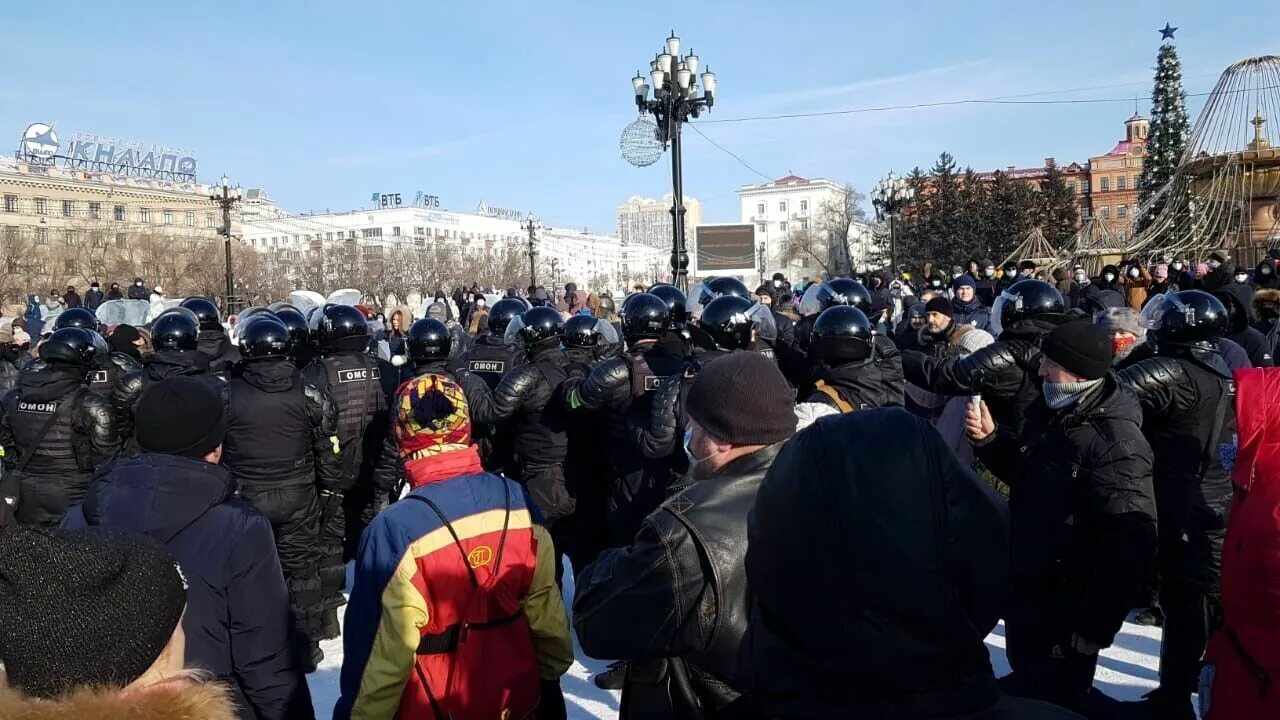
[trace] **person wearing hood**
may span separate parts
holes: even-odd
[[[1135,259],[1130,261],[1124,272],[1122,283],[1127,305],[1134,310],[1141,310],[1145,304],[1148,297],[1148,290],[1152,281],[1151,275],[1139,260]]]
[[[1101,272],[1094,282],[1094,286],[1101,290],[1119,290],[1121,285],[1121,274],[1120,270],[1116,265],[1108,264],[1103,267]]]
[[[894,333],[894,341],[900,351],[911,350],[922,350],[923,346],[920,341],[919,336],[920,331],[926,326],[926,304],[918,301],[909,305]]]
[[[1079,308],[1083,295],[1094,293],[1097,289],[1093,286],[1088,274],[1082,266],[1076,265],[1072,271],[1072,280],[1071,291],[1069,295],[1065,296],[1069,308]]]
[[[209,358],[211,372],[226,377],[240,361],[239,351],[231,341],[222,325],[218,308],[212,300],[202,297],[190,297],[183,300],[179,306],[194,311],[199,323],[199,330],[197,336],[197,350]]]
[[[66,308],[75,308],[82,307],[83,303],[81,297],[76,291],[74,286],[67,286],[66,291],[62,297],[63,302]]]
[[[1195,289],[1195,278],[1193,272],[1193,268],[1180,258],[1174,258],[1169,265],[1169,281],[1176,291]]]
[[[447,311],[447,315],[446,320],[455,322],[459,320],[458,309],[454,301],[450,299],[443,289],[437,289],[433,297],[433,303],[442,303]]]
[[[150,300],[150,294],[144,284],[142,278],[135,278],[134,283],[129,288],[127,292],[127,299],[134,300]]]
[[[994,424],[984,402],[967,410],[966,429],[984,465],[1010,488],[1010,602],[1005,612],[1008,657],[1013,673],[1000,680],[1003,688],[1017,695],[1049,702],[1084,713],[1101,649],[1111,646],[1130,610],[1143,602],[1157,548],[1152,449],[1142,433],[1142,410],[1136,398],[1118,384],[1110,372],[1113,362],[1112,336],[1084,319],[1059,325],[1043,340],[1039,374],[1043,381],[1043,394],[1031,407],[1020,435]]]
[[[1199,289],[1212,293],[1231,282],[1237,270],[1223,251],[1213,251],[1209,256],[1205,264],[1208,268],[1208,272],[1201,274],[1199,278],[1200,282]]]
[[[5,681],[0,683],[0,717],[27,720],[235,720],[237,714],[225,685],[205,681],[197,671],[188,670],[184,661],[186,641],[181,620],[187,605],[188,584],[181,569],[167,552],[144,538],[100,530],[81,532],[22,529],[0,535],[0,636],[5,655]]]
[[[1232,281],[1212,294],[1220,300],[1228,311],[1228,327],[1223,336],[1241,346],[1247,354],[1252,367],[1272,367],[1274,363],[1273,354],[1274,348],[1265,335],[1252,326],[1250,313],[1253,305],[1253,291],[1248,285]]]
[[[967,325],[990,333],[991,328],[990,319],[990,308],[982,304],[976,293],[977,284],[972,277],[963,273],[952,282],[953,295],[951,302],[954,322],[960,325]]]
[[[85,293],[84,300],[84,307],[95,313],[97,309],[104,301],[104,296],[100,286],[99,282],[95,280],[91,284],[89,290]]]
[[[487,300],[483,294],[477,293],[473,295],[473,302],[470,310],[468,314],[467,331],[472,337],[476,337],[484,333],[488,323],[489,312],[486,308]]]
[[[1252,307],[1255,319],[1252,326],[1267,338],[1267,345],[1270,349],[1274,358],[1280,342],[1280,289],[1260,289],[1256,291],[1252,299]]]
[[[1139,312],[1125,306],[1107,307],[1093,315],[1093,323],[1104,331],[1112,340],[1113,365],[1120,366],[1134,351],[1146,342],[1146,329],[1143,325]]]
[[[26,329],[30,336],[34,338],[40,338],[46,313],[40,301],[40,296],[33,294],[28,294],[26,305],[23,316],[26,325]]]
[[[186,638],[185,665],[206,670],[229,689],[240,720],[286,720],[314,715],[304,675],[288,651],[289,601],[269,521],[249,504],[236,497],[237,482],[229,468],[219,464],[226,427],[223,400],[204,382],[177,376],[154,384],[145,391],[137,409],[141,455],[117,460],[99,468],[82,504],[72,509],[61,525],[68,530],[109,529],[145,536],[160,545],[176,559],[190,585],[182,625]]]
[[[80,328],[66,328],[54,332],[39,348],[40,361],[20,374],[17,385],[0,399],[0,467],[0,501],[15,505],[15,516],[21,524],[55,526],[70,508],[84,498],[95,467],[118,452],[121,444],[110,400],[88,391],[87,377],[93,366],[97,352],[91,332]]]
[[[1275,289],[1280,288],[1280,278],[1277,277],[1277,271],[1276,261],[1270,258],[1265,258],[1256,266],[1253,277],[1252,283],[1255,289],[1259,290],[1266,289]]]
[[[880,408],[824,419],[796,435],[781,449],[759,488],[754,508],[749,515],[745,571],[753,598],[739,659],[741,711],[750,718],[857,718],[1027,720],[1076,717],[1072,712],[1001,694],[983,641],[1002,615],[1009,574],[1009,520],[1005,504],[967,468],[961,466],[930,424],[900,409]]]
[[[199,323],[191,314],[181,311],[171,311],[156,319],[152,327],[155,353],[143,359],[143,368],[120,376],[111,398],[118,421],[118,430],[128,453],[132,454],[136,448],[134,437],[136,425],[133,419],[136,405],[146,387],[167,377],[182,376],[197,377],[217,388],[222,395],[225,387],[220,379],[212,373],[209,357],[198,350]],[[116,335],[123,332],[118,327]],[[125,331],[125,336],[133,334]]]
[[[980,260],[976,285],[976,294],[983,304],[989,307],[993,307],[996,298],[1000,291],[1000,283],[994,262],[988,258]]]
[[[119,354],[141,363],[143,358],[141,351],[144,341],[138,329],[128,324],[119,324],[113,329],[107,339],[108,346],[112,354]]]
[[[241,370],[227,382],[229,395],[222,463],[232,471],[240,483],[239,495],[270,520],[290,598],[293,621],[289,646],[299,666],[311,672],[323,657],[319,647],[325,604],[319,577],[320,502],[335,494],[340,497],[345,486],[337,434],[338,411],[331,394],[306,381],[289,358],[291,340],[287,329],[280,321],[263,316],[248,323],[240,332]]]
[[[107,300],[117,300],[124,299],[124,295],[122,290],[118,283],[112,283],[106,297]]]

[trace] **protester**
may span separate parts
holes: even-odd
[[[136,425],[133,419],[134,409],[146,386],[169,377],[184,376],[200,378],[223,391],[225,384],[212,374],[208,356],[198,351],[199,322],[193,312],[179,309],[162,314],[152,325],[155,353],[144,359],[142,369],[122,375],[112,395],[120,435],[129,453],[135,449],[133,441]],[[127,347],[123,338],[114,346]],[[145,355],[145,342],[138,350]],[[133,334],[124,330],[124,339]],[[122,333],[122,328],[118,328],[115,334]]]
[[[405,384],[397,394],[394,432],[403,469],[413,491],[376,517],[362,539],[345,625],[341,694],[333,713],[335,720],[351,718],[434,717],[547,717],[545,704],[558,696],[558,681],[574,660],[563,601],[556,586],[552,543],[545,529],[535,523],[522,488],[513,481],[484,471],[470,436],[468,408],[462,388],[446,377],[427,373]]]
[[[89,290],[85,293],[84,300],[84,306],[91,311],[96,312],[97,308],[104,302],[104,296],[100,288],[99,282],[95,280],[91,284]]]
[[[67,286],[66,291],[62,297],[63,302],[66,308],[75,308],[82,307],[82,301],[80,296],[76,291],[74,286]]]
[[[140,362],[143,357],[141,351],[144,341],[140,333],[135,327],[125,324],[120,324],[115,327],[108,338],[108,345],[112,353],[120,353]]]
[[[1148,297],[1148,289],[1152,283],[1152,277],[1140,261],[1134,259],[1129,262],[1121,282],[1127,305],[1134,310],[1141,310],[1145,304]]]
[[[46,313],[40,302],[40,297],[35,294],[28,294],[27,300],[23,316],[25,323],[25,328],[32,338],[40,338]]]
[[[135,278],[134,283],[128,288],[127,295],[127,299],[134,300],[150,300],[150,293],[146,288],[143,282],[142,278]]]
[[[223,684],[206,682],[183,664],[186,640],[181,623],[187,599],[187,580],[169,555],[146,540],[101,531],[81,532],[18,529],[0,535],[0,657],[4,657],[5,683],[0,683],[0,717],[27,720],[120,720],[140,718],[165,718],[169,720],[232,720],[237,716]]]
[[[474,297],[473,303],[468,314],[467,329],[469,334],[473,337],[480,335],[488,323],[488,311],[485,309],[487,301],[483,295],[477,293]]]
[[[1094,323],[1111,338],[1113,357],[1113,365],[1119,365],[1145,342],[1147,329],[1143,325],[1139,313],[1127,307],[1115,307],[1106,309],[1094,316]]]
[[[976,284],[970,275],[964,274],[956,278],[952,284],[953,296],[951,300],[954,321],[960,325],[967,325],[990,333],[990,308],[982,304],[976,294]]]
[[[23,354],[21,348],[14,341],[14,332],[11,325],[0,326],[0,395],[16,386],[19,376],[19,364]]]
[[[140,455],[101,466],[82,504],[71,511],[63,521],[64,529],[105,528],[146,535],[174,556],[191,584],[184,620],[187,665],[208,671],[229,688],[241,720],[308,717],[314,713],[301,666],[293,664],[288,650],[289,602],[269,521],[236,495],[237,481],[228,467],[219,464],[227,421],[220,396],[204,382],[177,376],[151,385],[143,394],[136,411]]]
[[[1234,281],[1225,285],[1213,293],[1223,304],[1228,311],[1227,328],[1224,337],[1239,345],[1246,352],[1251,367],[1271,367],[1274,363],[1273,356],[1274,348],[1268,340],[1267,336],[1252,326],[1250,314],[1253,306],[1253,292],[1251,286]]]
[[[106,300],[115,300],[124,299],[124,295],[118,283],[113,283],[110,287]]]
[[[1277,278],[1276,267],[1276,261],[1270,258],[1266,258],[1259,262],[1255,269],[1252,281],[1254,288],[1258,290],[1280,288],[1280,279]]]
[[[702,371],[689,389],[685,406],[691,420],[684,445],[695,465],[669,500],[645,519],[635,539],[626,547],[609,550],[578,575],[573,616],[579,640],[588,656],[630,660],[622,698],[622,715],[661,713],[665,717],[714,717],[720,709],[737,698],[739,646],[746,627],[748,597],[744,563],[747,546],[743,520],[752,506],[760,483],[780,448],[794,431],[794,420],[773,411],[790,403],[792,391],[774,363],[756,353],[736,353],[715,362]]]
[[[1205,265],[1209,271],[1198,274],[1199,283],[1198,288],[1208,292],[1213,292],[1230,283],[1235,272],[1234,265],[1228,262],[1228,257],[1224,252],[1216,251],[1211,253]]]

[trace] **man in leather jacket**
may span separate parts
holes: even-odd
[[[68,510],[84,498],[96,466],[119,452],[119,437],[115,428],[115,417],[108,400],[88,391],[87,380],[96,352],[90,332],[79,328],[67,328],[55,331],[40,347],[40,362],[21,373],[17,386],[0,397],[0,459],[3,465],[0,501],[16,506],[14,515],[21,524],[56,526]]]
[[[1221,624],[1220,566],[1227,511],[1232,492],[1229,468],[1234,450],[1234,384],[1231,373],[1217,349],[1218,338],[1227,327],[1227,311],[1220,301],[1204,292],[1192,290],[1160,296],[1169,309],[1160,313],[1147,339],[1154,342],[1156,356],[1136,360],[1117,373],[1118,381],[1138,395],[1144,414],[1143,431],[1155,452],[1154,477],[1159,536],[1160,599],[1165,618],[1161,650],[1160,685],[1144,702],[1152,718],[1193,719],[1190,696],[1197,688],[1199,665],[1209,634]]]
[[[691,421],[687,450],[696,464],[672,497],[646,518],[629,546],[608,550],[578,575],[573,612],[574,625],[584,651],[592,657],[629,659],[622,698],[621,714],[632,717],[708,717],[737,698],[739,647],[749,619],[745,563],[747,540],[744,519],[754,504],[757,489],[781,447],[795,430],[794,419],[776,412],[776,407],[789,404],[793,393],[773,361],[757,353],[733,353],[705,367],[692,384],[686,402]]]

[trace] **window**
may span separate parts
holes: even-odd
[[[787,201],[780,201],[778,204],[778,211],[785,214],[787,211]]]
[[[47,198],[38,197],[34,199],[34,205],[36,214],[41,215],[47,215]]]
[[[151,223],[150,208],[143,207],[138,209],[138,213],[139,221],[143,223]]]
[[[76,266],[74,259],[64,259],[64,272],[69,273],[75,272]]]
[[[102,207],[100,202],[89,202],[89,217],[92,219],[100,219]]]
[[[1136,174],[1133,178],[1132,187],[1136,189],[1140,188],[1140,176]]]
[[[393,226],[392,231],[392,235],[395,236],[400,236],[401,234],[401,228],[398,226]]]
[[[125,206],[121,205],[115,205],[113,209],[113,217],[116,222],[124,222],[126,219],[126,213]]]
[[[414,236],[425,236],[425,228],[420,226],[415,226],[414,231]]]
[[[757,223],[757,231],[761,233],[767,233],[767,223]]]
[[[781,232],[786,233],[788,230],[788,223],[785,221],[779,223],[779,227]]]
[[[1081,208],[1081,216],[1082,220],[1086,220],[1090,219],[1091,215],[1090,211],[1088,207]]]
[[[1116,182],[1116,190],[1125,190],[1127,183],[1127,176],[1118,176]]]
[[[1100,190],[1104,192],[1109,191],[1110,185],[1109,178],[1105,177],[1100,179]]]
[[[294,244],[298,244],[300,240],[300,236],[297,234],[295,234],[291,237],[293,237],[293,242]]]
[[[73,230],[63,230],[63,240],[64,244],[70,247],[74,247],[79,244],[79,240],[77,232]]]
[[[195,213],[191,211],[184,212],[184,224],[189,227],[195,227]]]
[[[188,250],[197,250],[197,241],[194,239],[187,239],[184,243],[185,248]]]
[[[1090,180],[1082,180],[1080,184],[1080,189],[1081,193],[1090,193]]]
[[[765,215],[766,211],[766,203],[758,203],[757,208],[757,216],[761,216]]]
[[[1126,204],[1122,204],[1117,206],[1117,218],[1126,218],[1128,215],[1128,208]]]
[[[1106,220],[1110,219],[1110,210],[1109,206],[1101,206],[1099,213],[1101,219]]]
[[[205,213],[205,228],[215,228],[215,221],[213,213]]]
[[[91,244],[93,248],[106,248],[106,241],[105,234],[101,232],[92,232],[90,236]]]
[[[334,238],[334,233],[332,232],[327,232],[325,238],[326,241],[332,241]]]
[[[42,245],[48,245],[48,229],[44,227],[35,227],[34,240],[35,244]]]
[[[16,243],[18,239],[18,226],[6,226],[4,229],[5,240],[10,243]]]
[[[173,225],[173,211],[166,209],[163,212],[163,224],[168,225]]]
[[[799,225],[801,230],[807,230],[809,226],[809,223],[807,219],[803,219],[799,221]]]
[[[376,228],[364,228],[361,232],[364,239],[382,238],[382,228],[378,227]]]
[[[800,212],[805,213],[809,212],[809,200],[800,200]]]
[[[1066,182],[1065,184],[1068,190],[1073,193],[1076,191],[1076,186],[1075,182]]]
[[[125,233],[115,233],[115,243],[116,247],[121,248],[125,247],[127,244],[127,237]]]
[[[4,197],[4,211],[7,213],[14,213],[18,212],[18,198],[16,195],[6,194]]]
[[[357,236],[355,230],[350,230],[348,233],[348,239],[354,240]]]

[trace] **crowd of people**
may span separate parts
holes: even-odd
[[[614,662],[595,684],[620,691],[622,718],[1195,718],[1194,694],[1208,720],[1280,716],[1280,621],[1280,483],[1269,429],[1280,416],[1280,377],[1272,367],[1280,308],[1275,260],[1241,273],[1221,254],[1196,267],[1176,259],[1107,265],[1099,272],[977,260],[947,273],[884,271],[792,285],[780,272],[753,291],[733,277],[706,278],[687,293],[668,283],[637,287],[623,297],[577,290],[437,291],[418,317],[406,306],[270,304],[224,318],[214,301],[190,296],[143,327],[103,325],[92,309],[102,292],[68,298],[46,329],[39,308],[0,330],[0,663],[0,717],[310,718],[316,715],[306,677],[323,658],[320,641],[343,637],[338,718],[566,717],[560,678],[574,662],[574,636],[586,655]],[[1099,658],[1134,611],[1163,626],[1159,686],[1141,701],[1118,703],[1092,687]],[[983,640],[1003,621],[1010,674],[996,678]]]

